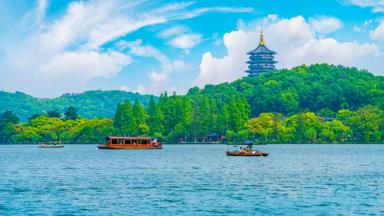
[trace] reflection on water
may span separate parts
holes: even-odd
[[[254,215],[263,214],[314,215],[341,214],[345,215],[366,214],[384,214],[384,145],[276,145],[260,146],[261,150],[270,152],[270,156],[261,158],[257,157],[228,157],[224,154],[228,147],[221,145],[165,145],[163,150],[119,151],[97,150],[95,145],[68,145],[63,149],[39,149],[35,146],[20,145],[16,146],[0,146],[0,213],[6,215],[20,214],[25,215],[43,214],[50,215],[64,214],[69,215],[237,215]]]

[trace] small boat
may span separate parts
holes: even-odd
[[[41,144],[40,143],[39,148],[64,148],[64,145],[49,144]]]
[[[119,150],[117,149],[135,150],[156,149],[162,149],[162,145],[160,141],[154,138],[146,137],[118,137],[108,136],[110,137],[106,137],[106,144],[102,144],[98,145],[99,150],[100,149],[114,149]]]
[[[249,141],[246,141],[245,144],[248,147],[244,148],[240,147],[240,149],[239,150],[231,151],[226,151],[226,155],[229,156],[260,156],[265,157],[269,155],[269,153],[259,151],[252,148],[253,147],[253,143]]]
[[[253,150],[248,152],[244,152],[228,151],[226,152],[227,156],[264,156],[264,157],[269,155],[269,153],[261,152]]]

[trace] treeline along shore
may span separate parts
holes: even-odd
[[[169,143],[211,142],[216,143],[239,143],[245,140],[253,140],[259,143],[383,143],[384,131],[384,77],[374,75],[366,71],[346,67],[322,64],[307,66],[303,65],[292,69],[276,70],[253,77],[245,77],[234,82],[215,85],[207,85],[202,89],[195,87],[190,89],[186,95],[180,95],[164,93],[159,97],[151,97],[145,102],[139,99],[123,101],[115,104],[113,117],[86,118],[80,116],[77,111],[83,107],[76,107],[76,103],[70,104],[63,113],[57,109],[52,109],[42,113],[31,113],[28,120],[20,121],[15,110],[4,111],[0,116],[0,143],[29,143],[50,142],[73,143],[99,143],[104,141],[105,136],[111,135],[132,136],[152,136]]]

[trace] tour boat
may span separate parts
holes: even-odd
[[[41,144],[40,143],[39,148],[64,148],[64,145],[49,144]]]
[[[98,145],[99,150],[100,149],[121,149],[134,150],[155,149],[162,149],[162,145],[160,141],[149,137],[118,137],[108,136],[110,137],[106,137],[106,144],[102,144]]]

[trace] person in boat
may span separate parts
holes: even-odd
[[[242,147],[240,147],[239,152],[240,153],[246,153],[246,149]]]

